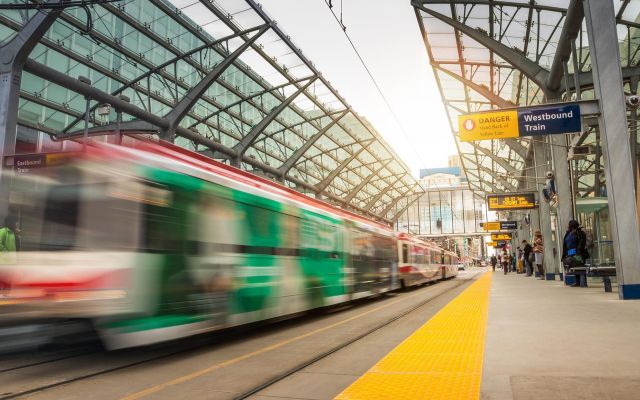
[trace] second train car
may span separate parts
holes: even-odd
[[[431,242],[424,241],[411,235],[400,233],[398,236],[398,278],[399,282],[402,287],[408,287],[420,285],[442,279],[448,279],[458,274],[457,265],[458,256],[455,253],[445,250]]]

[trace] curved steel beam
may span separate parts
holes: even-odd
[[[571,0],[567,10],[566,17],[562,29],[556,50],[547,79],[545,83],[545,88],[551,92],[555,92],[561,90],[562,84],[562,79],[564,74],[563,63],[568,61],[572,51],[571,42],[577,37],[581,30],[584,17],[584,10],[582,0]]]
[[[349,192],[345,198],[345,202],[351,202],[352,199],[370,182],[372,178],[378,176],[378,173],[382,171],[390,162],[394,160],[393,158],[389,158],[389,159],[382,161],[381,165],[370,173],[365,179],[362,179],[360,183]]]
[[[323,136],[342,118],[349,113],[349,110],[344,110],[336,119],[332,119],[326,126],[307,139],[305,143],[292,154],[279,169],[283,178],[289,171],[298,161],[315,143],[319,138]]]
[[[478,145],[473,142],[468,142],[477,150],[478,150],[490,158],[508,172],[516,174],[518,173],[517,169],[508,162],[502,158],[492,153],[490,150]]]
[[[407,200],[407,204],[404,205],[401,209],[396,212],[392,218],[392,221],[395,222],[399,219],[400,215],[407,209],[415,202],[419,199],[418,198],[423,194],[421,193],[415,195],[413,200]],[[397,200],[395,200],[391,205],[384,209],[386,211],[392,207],[396,204],[397,204]],[[411,190],[407,190],[401,197],[398,198],[406,198],[406,194]],[[382,215],[386,215],[385,211]]]
[[[234,150],[238,153],[238,157],[241,157],[270,123],[285,109],[317,79],[316,75],[304,85],[273,109],[240,140],[239,143],[234,146]],[[234,161],[239,165],[239,159]]]
[[[377,194],[366,204],[364,208],[366,211],[370,211],[381,198],[386,194],[387,194],[387,190],[382,190]],[[391,184],[386,187],[393,187],[395,186],[397,182],[401,180],[401,177],[396,177],[392,184]],[[398,196],[401,197],[403,196]]]
[[[282,89],[288,86],[297,84],[309,80],[314,76],[307,76],[291,82],[287,82],[283,84],[266,88],[266,89],[253,93],[241,99],[215,111],[209,114],[202,118],[198,119],[188,127],[190,128],[211,118],[222,112],[225,112],[236,106],[246,102],[249,100],[277,90]]]
[[[375,139],[371,139],[363,145],[358,150],[353,153],[347,158],[342,161],[339,166],[334,169],[331,173],[320,182],[315,185],[315,187],[317,194],[321,194],[342,171],[359,155],[366,149],[367,149],[369,145],[375,141]]]
[[[117,95],[134,86],[143,79],[144,79],[154,74],[158,73],[165,68],[196,53],[205,49],[210,48],[237,37],[245,35],[262,28],[267,25],[261,25],[241,32],[232,34],[195,48],[185,53],[183,53],[173,58],[150,69],[141,75],[126,83],[111,93],[113,95]],[[82,121],[84,118],[84,113],[81,118],[77,118],[61,131],[65,133],[78,122]],[[100,105],[97,104],[90,108],[90,114]]]
[[[199,83],[192,87],[165,117],[170,123],[170,126],[161,132],[161,137],[171,139],[175,132],[176,128],[188,112],[201,97],[209,88],[239,56],[245,52],[260,36],[270,29],[270,25],[263,25],[258,32],[248,39],[232,53],[225,57],[224,60],[214,67],[206,76],[201,79]]]
[[[519,52],[509,47],[490,37],[481,31],[470,27],[456,20],[435,11],[426,8],[416,0],[412,2],[415,7],[428,14],[451,26],[487,48],[495,53],[507,62],[520,71],[539,86],[544,88],[549,72],[545,69]]]

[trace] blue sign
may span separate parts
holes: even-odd
[[[580,108],[578,104],[563,105],[544,107],[527,108],[518,110],[518,123],[520,136],[532,136],[558,134],[576,133],[581,132],[581,121]]]

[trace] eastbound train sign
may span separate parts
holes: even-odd
[[[458,117],[459,129],[459,136],[461,141],[472,141],[511,138],[526,136],[573,133],[581,132],[581,117],[579,103],[566,103],[559,105],[521,108],[462,115]]]

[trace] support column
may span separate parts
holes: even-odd
[[[39,10],[10,41],[0,48],[0,172],[2,172],[4,163],[4,156],[13,155],[15,151],[18,107],[20,94],[21,78],[24,64],[33,49],[55,20],[62,10],[63,9]],[[10,183],[2,176],[0,182],[0,217],[8,214]],[[50,1],[51,5],[60,1]]]
[[[572,185],[569,172],[568,157],[568,152],[566,142],[566,137],[563,135],[549,135],[554,174],[558,199],[557,211],[558,219],[558,231],[563,232],[566,228],[570,220],[575,218],[573,214],[573,206]]]
[[[543,236],[544,250],[544,260],[543,262],[546,280],[555,280],[556,272],[558,271],[559,263],[557,259],[554,259],[553,253],[553,249],[556,244],[553,239],[551,225],[550,205],[544,199],[541,188],[538,184],[539,179],[546,176],[547,163],[546,154],[546,147],[542,139],[536,138],[533,143],[534,149],[534,158],[536,181],[536,190],[539,200],[539,210],[538,208],[540,230]]]
[[[632,158],[629,146],[625,101],[613,3],[600,0],[585,0],[584,5],[590,52],[595,93],[599,103],[601,113],[598,119],[600,129],[601,143],[604,158],[614,255],[619,286],[619,298],[624,299],[640,299],[640,234],[634,187]]]

